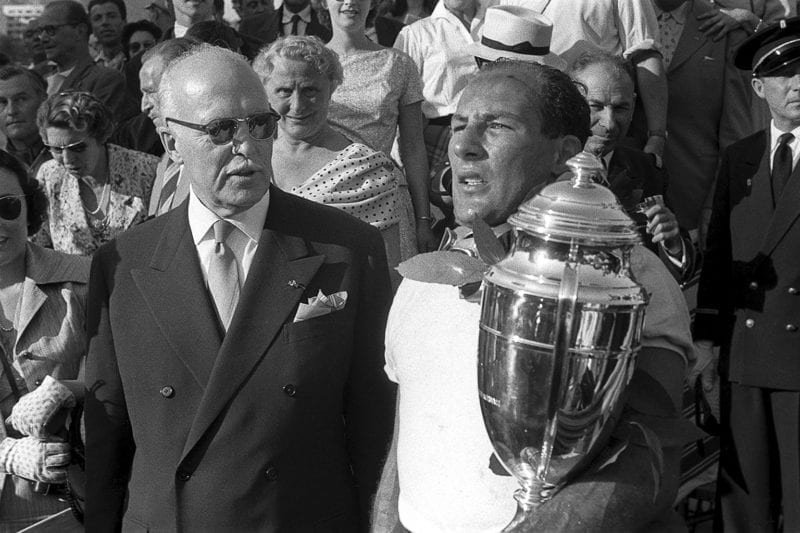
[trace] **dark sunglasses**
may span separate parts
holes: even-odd
[[[54,36],[59,28],[67,26],[75,26],[75,23],[63,23],[65,24],[50,25],[40,26],[33,30],[34,34],[37,35],[44,33],[50,37]]]
[[[255,114],[245,118],[226,118],[214,120],[204,125],[184,121],[169,117],[165,117],[165,122],[172,122],[207,134],[214,145],[224,145],[231,142],[238,128],[239,123],[247,123],[249,135],[255,140],[265,140],[273,136],[280,115],[272,111]]]
[[[28,195],[22,194],[20,195],[11,195],[0,197],[0,216],[3,220],[12,221],[16,220],[20,216],[22,208],[22,199]]]
[[[129,51],[132,55],[137,53],[141,50],[143,51],[149,49],[153,47],[155,43],[142,43],[134,42],[129,44]]]

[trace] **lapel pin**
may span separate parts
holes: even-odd
[[[293,279],[288,282],[288,285],[293,288],[305,290],[306,286],[300,283]]]

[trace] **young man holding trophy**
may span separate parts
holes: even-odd
[[[572,289],[556,285],[558,307],[542,299],[537,311],[524,291],[515,292],[519,305],[504,306],[501,298],[482,309],[474,278],[463,284],[446,275],[437,281],[428,262],[422,268],[406,265],[404,279],[395,297],[386,334],[386,372],[399,386],[395,435],[375,503],[373,526],[375,531],[461,532],[534,531],[575,530],[619,531],[636,529],[668,518],[677,486],[680,438],[672,428],[679,424],[678,405],[685,367],[691,348],[688,313],[680,289],[658,258],[641,245],[623,245],[609,252],[599,240],[583,251],[566,245],[520,255],[522,268],[550,265],[560,277],[563,265],[556,260],[564,249],[565,280],[572,271]],[[536,209],[514,213],[534,192],[564,173],[589,136],[589,108],[569,77],[549,67],[508,61],[485,66],[469,83],[454,114],[449,155],[453,171],[453,200],[459,238],[451,247],[484,259],[479,235],[488,224],[501,243],[512,226],[519,230],[521,220],[533,220]],[[624,280],[640,297],[637,310],[620,300],[611,305],[587,305],[581,301],[598,287],[585,284],[612,278],[619,285],[603,293],[612,294]],[[608,222],[600,216],[595,227],[585,226],[575,233],[574,243],[591,235],[630,230],[631,221],[610,211]],[[500,309],[499,330],[516,323],[556,341],[551,343],[530,341],[485,326]],[[452,251],[421,255],[419,261],[456,261],[458,273],[476,269],[476,258],[457,259]],[[482,289],[484,301],[498,267],[535,239],[516,231],[513,252],[490,270]],[[550,418],[535,415],[537,397],[582,398],[592,401],[545,406]],[[594,184],[556,183],[574,191],[601,195],[606,209],[610,192]],[[550,383],[536,388],[544,364],[555,356],[562,362]],[[499,358],[518,359],[506,374],[487,371]],[[534,434],[550,435],[541,443],[518,444]],[[524,495],[517,497],[521,511],[515,515],[514,492],[522,483]],[[509,391],[492,392],[492,387],[501,382]],[[591,353],[579,361],[570,358],[581,351]],[[528,276],[519,286],[547,276]],[[641,310],[649,299],[642,328]],[[578,266],[577,256],[591,259]]]

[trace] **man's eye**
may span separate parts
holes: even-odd
[[[503,129],[511,129],[509,128],[511,127],[506,124],[499,122],[494,121],[489,124],[489,128],[492,129],[498,130]]]

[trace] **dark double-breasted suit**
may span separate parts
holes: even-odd
[[[137,227],[101,248],[94,258],[90,288],[86,418],[87,448],[87,531],[176,531],[196,532],[233,531],[357,531],[366,527],[369,505],[392,432],[395,392],[383,373],[383,331],[391,295],[383,243],[377,230],[339,211],[304,200],[272,187],[266,224],[227,334],[223,334],[205,286],[187,215],[187,204]],[[293,323],[298,305],[321,291],[327,295],[346,290],[346,307],[320,317]]]
[[[773,198],[770,175],[768,131],[761,131],[730,146],[724,153],[717,181],[704,265],[700,283],[694,333],[696,339],[712,340],[721,345],[721,373],[729,382],[730,397],[723,404],[723,426],[728,432],[723,435],[721,495],[726,528],[756,530],[776,527],[769,505],[783,489],[786,532],[800,526],[796,521],[800,500],[797,435],[800,424],[800,237],[800,169],[796,167],[784,189]],[[779,476],[770,476],[769,471],[780,472]]]
[[[241,34],[255,38],[268,45],[275,41],[278,37],[282,36],[282,23],[284,6],[282,5],[274,11],[261,13],[241,20],[238,30]],[[326,43],[330,40],[332,34],[331,29],[325,26],[320,22],[316,11],[312,7],[310,21],[306,28],[305,33],[306,36],[316,36]]]

